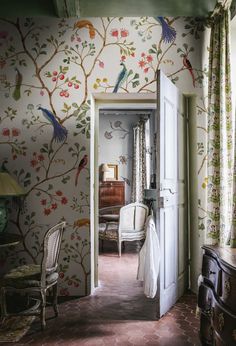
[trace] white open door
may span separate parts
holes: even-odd
[[[187,263],[187,236],[186,189],[186,160],[183,156],[186,149],[184,145],[185,127],[186,123],[181,110],[182,104],[182,96],[176,86],[160,71],[158,71],[157,80],[157,183],[157,228],[159,231],[161,254],[158,300],[158,318],[164,314],[173,306],[180,295],[182,295],[186,287]]]

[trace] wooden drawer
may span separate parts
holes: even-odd
[[[232,273],[223,271],[222,269],[221,291],[220,298],[223,303],[227,306],[228,306],[231,311],[236,314],[236,276]]]
[[[236,328],[236,315],[234,315],[230,313],[216,300],[214,296],[213,297],[212,305],[213,309],[212,320],[212,325],[215,331],[218,335],[218,339],[220,340],[220,339],[224,341],[225,345],[230,346],[236,346],[236,341],[234,333],[234,331]]]
[[[202,274],[205,280],[206,278],[208,282],[214,288],[215,292],[218,292],[219,288],[219,286],[218,282],[220,278],[221,273],[221,269],[219,267],[218,263],[215,259],[210,256],[204,254],[203,257],[202,270]]]

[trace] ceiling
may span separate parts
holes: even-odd
[[[117,17],[122,16],[194,16],[205,16],[214,9],[217,0],[135,0],[53,0],[1,0],[1,17],[24,16],[39,16],[62,17],[71,17],[75,16],[86,17],[106,17],[113,16]]]

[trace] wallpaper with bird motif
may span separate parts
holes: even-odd
[[[90,143],[90,93],[95,92],[131,92],[144,93],[156,91],[156,71],[161,68],[168,77],[184,92],[193,92],[198,94],[198,127],[199,187],[203,190],[205,182],[204,170],[206,150],[205,141],[205,115],[207,111],[204,102],[202,89],[207,71],[202,67],[200,54],[201,50],[203,26],[201,20],[192,18],[140,17],[142,18],[98,18],[78,19],[28,18],[0,19],[0,95],[1,101],[0,124],[0,161],[25,189],[26,194],[21,203],[8,204],[11,210],[8,230],[22,235],[23,241],[18,247],[0,252],[0,271],[4,272],[7,267],[31,262],[40,263],[42,250],[41,243],[46,230],[60,220],[66,220],[67,224],[63,239],[59,272],[60,277],[59,295],[89,295],[90,283],[89,157]],[[199,237],[202,233],[200,224]]]

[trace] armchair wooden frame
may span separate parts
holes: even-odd
[[[5,275],[0,286],[0,295],[1,317],[4,318],[8,316],[21,315],[27,316],[32,315],[39,315],[41,318],[41,326],[43,330],[46,325],[45,317],[46,309],[46,295],[48,290],[52,287],[53,298],[52,303],[55,314],[55,316],[58,316],[57,296],[57,287],[58,275],[57,271],[59,254],[60,250],[62,237],[66,222],[61,222],[48,230],[44,236],[43,245],[43,257],[40,265],[31,265],[32,272],[24,278],[27,280],[20,283],[16,274],[25,267],[29,268],[30,266],[24,266],[16,268]],[[41,299],[36,299],[36,304],[32,307],[21,312],[14,313],[8,313],[6,303],[6,293],[10,291],[29,293],[39,293]]]

